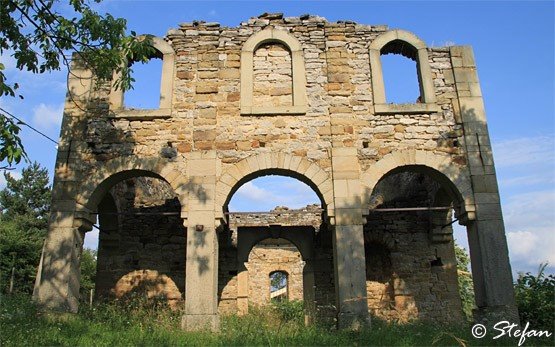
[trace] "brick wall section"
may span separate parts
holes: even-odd
[[[292,106],[292,67],[291,54],[285,45],[275,44],[263,44],[254,52],[254,88],[253,92],[254,100],[253,106]]]

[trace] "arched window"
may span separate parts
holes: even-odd
[[[303,53],[301,46],[297,39],[284,31],[271,28],[267,28],[255,34],[248,39],[243,46],[241,54],[241,115],[254,115],[305,114],[307,109],[306,80]],[[266,96],[274,101],[268,104],[264,102]],[[263,64],[269,65],[268,71],[264,71]],[[286,83],[290,84],[277,87],[275,83],[282,84]],[[273,68],[280,73],[272,73]],[[272,82],[271,78],[278,78]],[[258,67],[255,71],[255,62]],[[287,65],[290,60],[290,67]],[[261,97],[262,99],[254,100]]]
[[[175,54],[172,46],[162,39],[157,37],[152,37],[152,44],[155,51],[149,59],[162,59],[162,64],[160,80],[160,98],[158,110],[160,111],[160,115],[169,116],[171,112],[172,104],[172,95],[175,64]],[[124,105],[124,95],[123,90],[112,87],[109,99],[110,103],[110,110],[123,116],[126,110]],[[120,76],[114,74],[114,79],[116,79]],[[138,111],[142,110],[129,110],[129,112]]]
[[[393,30],[381,35],[371,43],[369,52],[370,57],[372,84],[375,108],[375,113],[428,113],[437,112],[439,109],[436,104],[435,94],[430,66],[429,66],[427,49],[425,43],[413,34],[402,30]],[[416,62],[418,82],[420,91],[420,96],[414,103],[404,104],[392,104],[386,102],[386,94],[382,66],[381,56],[388,54],[399,54]]]
[[[288,276],[287,272],[283,271],[275,271],[269,274],[270,280],[270,299],[273,301],[279,301],[288,300]]]

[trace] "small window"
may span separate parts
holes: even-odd
[[[175,54],[170,44],[160,38],[152,37],[152,46],[155,51],[146,64],[130,62],[133,66],[133,77],[135,81],[133,84],[133,89],[125,93],[125,103],[124,100],[124,94],[120,88],[112,87],[109,98],[110,104],[110,109],[116,117],[133,117],[139,115],[146,110],[150,112],[149,116],[157,116],[157,114],[152,114],[152,110],[158,110],[159,116],[166,117],[170,115],[172,106],[172,101],[173,85],[175,65]],[[114,79],[118,79],[118,75],[114,74]]]
[[[381,56],[382,70],[384,82],[386,103],[394,103],[398,104],[407,103],[421,103],[421,94],[419,86],[419,82],[416,58],[417,54],[416,50],[411,46],[401,41],[396,40],[383,47],[381,51]]]
[[[375,112],[379,114],[396,113],[431,113],[438,112],[439,108],[436,103],[435,94],[430,66],[428,60],[428,54],[426,44],[412,33],[400,30],[394,30],[382,34],[371,43],[369,51],[370,57],[372,88]]]
[[[276,271],[269,274],[270,279],[270,299],[273,301],[281,301],[288,300],[288,274],[284,271]]]
[[[132,76],[135,80],[132,85],[132,89],[124,93],[124,102],[125,108],[140,109],[155,109],[159,107],[160,101],[160,90],[162,71],[162,59],[155,57],[144,63],[134,63],[132,66],[133,72]]]

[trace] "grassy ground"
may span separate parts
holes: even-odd
[[[0,307],[0,346],[49,346],[54,345],[77,346],[155,346],[178,345],[265,345],[272,346],[295,345],[366,345],[381,346],[482,345],[515,346],[519,343],[517,338],[492,340],[492,334],[481,340],[472,339],[469,326],[449,327],[423,323],[402,325],[390,324],[374,320],[372,328],[357,332],[343,332],[317,326],[305,327],[301,311],[292,304],[270,309],[258,310],[244,317],[231,316],[222,318],[221,333],[198,332],[194,333],[179,330],[181,313],[137,304],[123,304],[99,305],[92,308],[83,308],[78,315],[56,315],[40,313],[27,297],[17,296],[2,296]],[[525,345],[553,345],[553,339],[527,339]]]

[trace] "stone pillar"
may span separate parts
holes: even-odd
[[[219,320],[217,308],[218,274],[218,242],[216,230],[219,225],[215,210],[215,190],[217,167],[216,151],[191,152],[187,167],[189,181],[186,188],[188,192],[188,212],[186,216],[185,226],[187,227],[186,292],[186,310],[182,320],[182,328],[189,331],[209,329],[215,331],[219,329]]]
[[[315,287],[314,268],[312,259],[306,259],[305,264],[303,268],[303,299],[305,307],[305,325],[313,324],[316,312],[315,291]]]
[[[332,148],[332,160],[334,199],[334,214],[332,218],[335,274],[335,282],[338,310],[338,327],[342,329],[358,329],[368,323],[368,314],[365,275],[365,255],[363,231],[363,217],[361,199],[360,171],[356,148],[346,147]]]
[[[239,266],[237,278],[237,303],[238,315],[244,315],[248,313],[249,279],[249,275],[245,263],[241,262],[238,266]]]
[[[76,52],[72,58],[71,72],[68,76],[68,86],[55,167],[48,232],[43,248],[33,292],[33,298],[37,303],[45,308],[60,311],[77,312],[78,308],[80,269],[80,260],[85,232],[90,230],[95,219],[87,213],[78,213],[75,199],[80,187],[80,174],[76,169],[77,163],[82,164],[80,153],[84,150],[76,144],[75,138],[82,135],[84,131],[82,119],[85,115],[83,110],[87,109],[93,82],[92,74],[81,62]]]
[[[93,222],[89,219],[73,217],[75,212],[61,211],[63,203],[58,202],[53,204],[47,237],[44,244],[32,298],[43,308],[56,311],[76,313],[78,311],[80,282],[80,264],[83,247],[84,236],[86,232],[91,230]]]
[[[470,213],[465,216],[468,234],[472,269],[477,308],[476,315],[477,320],[487,320],[492,323],[502,320],[510,320],[518,323],[518,317],[512,283],[512,276],[496,177],[491,146],[486,122],[485,111],[478,79],[474,57],[471,47],[466,46],[450,47],[453,76],[457,91],[459,103],[454,105],[455,114],[463,124],[465,145],[468,157],[468,161],[475,202],[475,216]]]

